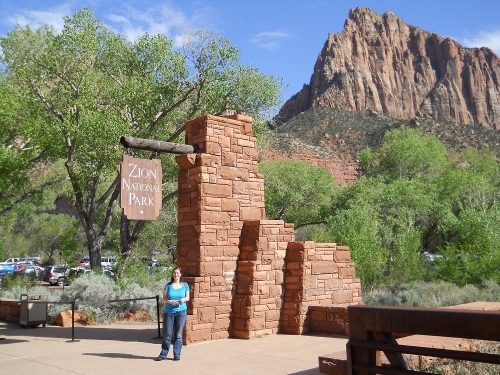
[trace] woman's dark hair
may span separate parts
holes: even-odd
[[[171,282],[175,282],[174,281],[173,275],[176,270],[180,270],[178,271],[182,274],[181,275],[179,279],[179,280],[182,284],[184,282],[183,277],[183,275],[181,267],[178,266],[176,267],[172,270]]]

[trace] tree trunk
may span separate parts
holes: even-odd
[[[89,243],[89,248],[90,268],[93,269],[101,269],[101,258],[102,246],[104,241],[104,237],[100,236],[94,240],[92,244]]]

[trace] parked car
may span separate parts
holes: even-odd
[[[12,275],[16,268],[16,264],[12,263],[14,264],[0,264],[0,276],[11,275]]]
[[[39,266],[35,264],[25,264],[19,263],[13,273],[14,276],[26,276],[33,279],[41,280],[43,275],[44,269],[44,268]]]
[[[38,256],[36,257],[30,257],[20,258],[20,262],[29,263],[34,263],[39,264],[40,262],[40,257]]]
[[[13,258],[9,258],[2,262],[0,262],[0,265],[7,265],[14,264],[14,265],[21,261],[21,258],[17,258],[15,257]]]
[[[101,257],[101,266],[104,270],[105,269],[113,268],[117,263],[116,259],[113,257]]]
[[[49,284],[62,286],[66,285],[66,272],[68,271],[68,267],[67,266],[63,266],[59,265],[61,266],[49,266],[45,268],[43,276],[43,281],[49,282]]]
[[[76,260],[76,265],[80,267],[89,267],[90,263],[90,260],[89,256],[82,256]]]

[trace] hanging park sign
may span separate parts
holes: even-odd
[[[121,201],[121,207],[125,216],[130,220],[153,220],[157,218],[162,206],[162,177],[161,162],[158,158],[153,160],[135,158],[128,155],[123,155],[122,161],[120,167]]]

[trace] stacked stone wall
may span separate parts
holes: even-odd
[[[8,321],[13,322],[19,322],[20,308],[20,299],[15,299],[1,298],[0,301],[0,320]]]
[[[361,303],[361,287],[360,280],[356,278],[354,265],[350,260],[350,252],[348,247],[337,245],[333,243],[320,244],[310,241],[304,242],[292,242],[288,244],[286,256],[286,267],[282,321],[281,329],[283,333],[298,334],[309,332],[310,328],[308,311],[311,306],[317,306],[348,305]]]
[[[251,338],[279,332],[301,333],[308,331],[306,315],[307,306],[314,304],[345,304],[356,303],[360,300],[359,283],[354,277],[354,267],[338,247],[330,244],[294,243],[294,226],[279,220],[265,220],[264,177],[258,173],[256,139],[252,134],[252,118],[237,115],[224,118],[208,115],[185,123],[186,143],[197,147],[200,153],[177,156],[176,161],[179,167],[178,188],[178,227],[177,262],[191,288],[191,299],[189,303],[184,342],[190,343],[231,337]],[[301,262],[296,260],[298,252],[303,253]],[[347,291],[349,287],[359,288],[353,292]]]
[[[277,333],[280,328],[286,250],[289,242],[294,240],[294,229],[292,224],[287,224],[280,220],[247,221],[244,225],[241,240],[240,256],[237,268],[237,293],[234,298],[233,307],[233,318],[234,324],[232,332],[233,336],[247,339]]]
[[[314,306],[309,306],[308,315],[309,321],[308,325],[311,333],[324,333],[335,334],[345,336],[349,336],[349,327],[347,311],[347,306],[343,305],[337,306]]]

